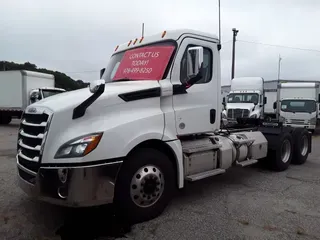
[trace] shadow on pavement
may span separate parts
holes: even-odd
[[[66,209],[64,220],[64,224],[56,231],[56,235],[60,236],[62,240],[80,239],[91,240],[96,239],[99,237],[110,237],[114,238],[125,237],[125,234],[131,231],[131,226],[123,221],[118,219],[114,214],[112,204],[100,207],[76,209]]]

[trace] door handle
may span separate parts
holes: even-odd
[[[210,109],[210,123],[213,124],[215,123],[216,117],[216,110],[214,109]]]

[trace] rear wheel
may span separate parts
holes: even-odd
[[[276,150],[270,150],[269,157],[268,157],[271,162],[271,166],[273,170],[278,171],[282,171],[286,170],[289,166],[291,162],[293,153],[293,140],[291,134],[287,133],[283,133],[282,136],[278,136],[280,137],[279,145],[278,143]]]
[[[294,144],[294,148],[292,162],[294,164],[301,164],[305,163],[308,157],[309,153],[309,138],[308,134],[309,134],[307,130],[302,128],[298,129],[297,127],[293,133]]]
[[[132,224],[150,220],[160,215],[172,198],[176,187],[176,181],[174,168],[173,164],[167,156],[158,150],[147,148],[138,150],[129,156],[123,164],[119,173],[115,188],[115,194],[114,201],[117,214],[122,218],[127,220]]]

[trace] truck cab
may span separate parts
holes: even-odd
[[[57,94],[65,92],[66,90],[61,88],[49,87],[41,87],[43,88],[39,88],[33,89],[31,90],[29,96],[30,96],[29,99],[30,102],[28,103],[30,104],[34,103],[43,99]]]
[[[263,134],[263,128],[254,127],[249,130],[225,131],[220,128],[221,107],[220,46],[217,36],[201,32],[183,29],[163,32],[152,36],[134,39],[116,47],[105,70],[101,71],[101,79],[92,82],[89,87],[46,98],[27,107],[23,114],[17,141],[17,162],[19,186],[28,194],[38,199],[59,205],[71,207],[86,207],[113,203],[117,214],[134,223],[151,219],[162,213],[177,189],[184,187],[186,181],[192,182],[224,173],[232,166],[245,167],[269,156],[274,170],[283,171],[288,168],[293,158],[293,148],[304,152],[296,154],[301,165],[305,161],[310,151],[311,138],[306,132],[297,132],[296,136],[306,138],[304,149],[293,144],[292,131],[274,127]],[[256,111],[251,109],[262,101],[250,102],[251,116]],[[261,90],[255,89],[248,94],[261,96]]]
[[[279,93],[279,120],[283,122],[285,126],[300,127],[305,128],[313,132],[315,130],[317,123],[318,109],[319,87],[319,83],[280,83],[278,89]]]
[[[264,82],[263,78],[259,77],[243,77],[239,78],[234,78],[231,82],[231,90],[228,95],[225,102],[226,108],[223,113],[226,118],[230,124],[237,122],[237,118],[258,118],[258,119],[263,117],[263,109],[266,102],[266,98],[264,96]]]

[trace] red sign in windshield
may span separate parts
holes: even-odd
[[[163,78],[163,75],[172,54],[174,50],[174,46],[154,46],[152,47],[144,47],[127,51],[124,55],[121,61],[113,80],[117,80],[127,78],[133,80],[159,80]]]

